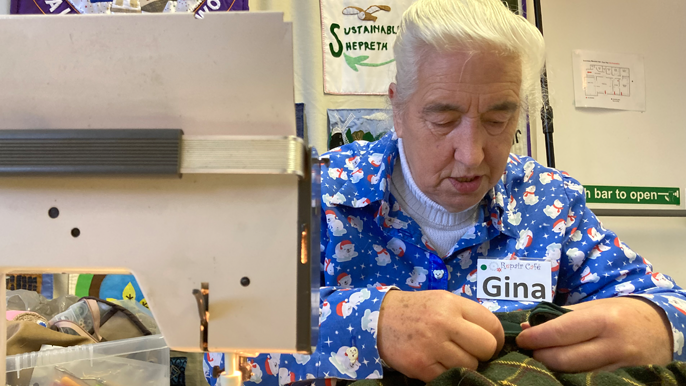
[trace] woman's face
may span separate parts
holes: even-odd
[[[395,83],[389,89],[389,96],[394,106],[394,123],[398,137],[402,138],[406,157],[413,177],[419,189],[431,199],[451,212],[462,211],[478,203],[497,182],[504,172],[518,120],[520,105],[521,65],[516,58],[488,52],[478,53],[459,52],[445,53],[430,52],[424,56],[418,70],[417,89],[402,109],[396,108]]]

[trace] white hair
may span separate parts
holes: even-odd
[[[461,51],[472,52],[488,51],[518,58],[521,64],[522,81],[520,95],[523,110],[531,114],[541,106],[542,97],[540,79],[545,59],[545,50],[543,38],[540,32],[524,18],[513,13],[499,0],[418,0],[410,6],[403,15],[398,35],[393,48],[396,61],[396,89],[394,107],[402,109],[416,90],[417,74],[422,57],[431,50],[441,53]]]

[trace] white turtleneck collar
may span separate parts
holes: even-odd
[[[399,159],[396,163],[396,167],[391,177],[390,191],[400,203],[403,210],[418,223],[431,244],[441,256],[445,256],[455,244],[476,222],[478,203],[472,207],[461,212],[455,213],[450,212],[426,196],[414,182],[404,151],[402,139],[398,139]]]

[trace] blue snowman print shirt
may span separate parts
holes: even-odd
[[[246,385],[274,386],[292,383],[302,383],[331,386],[338,379],[381,379],[384,371],[376,345],[379,310],[385,294],[392,289],[414,291],[442,289],[476,301],[495,313],[535,308],[536,302],[478,299],[476,285],[477,258],[499,259],[533,258],[551,262],[554,303],[565,305],[596,299],[630,295],[648,299],[664,310],[672,326],[675,360],[685,360],[684,339],[686,320],[686,293],[666,275],[654,271],[650,263],[632,250],[611,231],[606,229],[586,205],[584,188],[566,173],[543,166],[531,158],[511,154],[502,178],[480,203],[476,224],[457,242],[446,256],[437,255],[417,223],[405,213],[388,188],[398,154],[397,137],[393,130],[376,142],[359,141],[343,146],[323,155],[331,164],[322,167],[321,294],[319,342],[313,355],[264,354],[252,359],[253,377]]]

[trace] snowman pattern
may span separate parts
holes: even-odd
[[[581,279],[580,279],[582,283],[594,283],[599,281],[599,277],[596,273],[592,272],[591,271],[589,266],[585,267],[581,274]]]
[[[674,352],[678,354],[678,355],[682,355],[684,343],[684,335],[682,331],[678,330],[672,325],[671,327],[672,329]]]
[[[525,230],[521,230],[519,234],[519,238],[516,244],[516,249],[521,249],[528,248],[531,244],[533,241],[533,233],[528,229],[523,229]]]
[[[355,169],[351,174],[351,181],[355,184],[359,182],[363,177],[364,179],[364,173],[362,169]]]
[[[265,365],[264,367],[267,375],[276,376],[278,373],[281,354],[279,353],[274,353],[272,354],[267,354],[267,357],[265,359]]]
[[[577,269],[581,267],[585,259],[585,253],[576,248],[570,248],[566,253],[567,255],[573,271],[579,270]]]
[[[331,316],[331,309],[330,305],[328,301],[324,301],[321,306],[320,308],[319,317],[319,325],[321,326],[322,323],[327,319],[330,314]]]
[[[565,220],[561,219],[558,219],[553,225],[552,231],[559,234],[560,236],[564,235],[566,228],[566,224]]]
[[[250,361],[249,359],[249,364],[251,368],[251,375],[250,382],[257,384],[261,383],[262,379],[262,372],[260,366],[251,359]]]
[[[593,259],[594,260],[602,254],[600,253],[602,253],[611,249],[611,247],[603,244],[596,244],[591,250],[591,252],[588,256],[589,259]]]
[[[546,247],[546,251],[545,260],[551,263],[551,268],[552,272],[556,272],[559,270],[560,266],[561,248],[561,244],[557,243],[551,243]]]
[[[357,170],[357,166],[362,158],[359,156],[353,156],[351,157],[346,159],[345,165],[348,169],[352,171]]]
[[[525,191],[524,196],[523,194],[524,202],[525,204],[530,206],[538,203],[539,199],[535,194],[536,187],[534,186],[529,186]]]
[[[635,290],[635,286],[631,283],[623,283],[618,285],[617,286],[616,284],[615,289],[619,295],[625,295],[632,294]]]
[[[287,368],[281,367],[279,370],[279,385],[286,385],[291,383],[295,381],[295,374],[289,371]]]
[[[333,352],[329,359],[339,372],[352,378],[356,378],[356,371],[360,368],[361,364],[358,360],[359,356],[359,350],[355,347],[341,346],[335,354]]]
[[[518,226],[521,223],[522,217],[521,213],[517,211],[517,202],[514,196],[510,196],[507,206],[507,222],[514,226]]]
[[[349,261],[359,255],[355,250],[355,245],[349,240],[343,240],[336,246],[336,250],[334,256],[337,262],[341,263]]]
[[[347,232],[342,222],[337,217],[335,212],[331,210],[326,210],[325,215],[326,219],[328,228],[334,236],[341,236]]]
[[[531,178],[533,174],[535,166],[535,162],[533,161],[529,161],[524,164],[523,168],[525,173],[524,180],[525,183],[529,181]]]
[[[363,228],[363,223],[361,219],[357,216],[348,216],[348,221],[352,228],[356,229],[358,232],[362,232]]]
[[[401,211],[401,206],[387,187],[398,157],[397,142],[392,133],[379,140],[366,144],[355,143],[325,155],[332,161],[329,166],[322,166],[322,209],[326,223],[322,226],[321,243],[322,288],[319,316],[320,327],[318,349],[307,362],[290,354],[282,354],[279,361],[273,354],[268,362],[264,353],[253,362],[262,367],[261,386],[276,386],[280,381],[313,379],[320,377],[352,379],[377,378],[383,374],[375,346],[378,333],[378,315],[385,294],[394,289],[406,291],[444,289],[463,297],[476,301],[477,258],[510,259],[520,257],[536,258],[551,262],[553,287],[568,304],[621,295],[643,296],[664,309],[674,328],[675,359],[686,359],[682,325],[686,324],[686,295],[668,276],[654,272],[649,262],[633,251],[612,232],[604,228],[585,204],[583,188],[569,176],[543,166],[528,157],[510,156],[503,176],[478,207],[478,220],[466,237],[461,238],[447,256],[437,256],[418,224]],[[488,299],[480,303],[493,312],[505,312],[517,309],[531,309],[536,303]],[[316,379],[316,386],[324,386],[323,379]]]
[[[338,286],[342,287],[343,288],[348,288],[352,286],[352,277],[347,273],[340,273],[337,278]]]
[[[558,200],[555,200],[553,204],[551,205],[546,206],[543,210],[543,211],[546,215],[552,219],[554,219],[558,217],[561,213],[564,208],[563,204]]]
[[[367,309],[364,313],[361,324],[362,330],[370,332],[375,339],[377,335],[377,330],[379,311],[372,312],[371,310]]]
[[[387,250],[379,245],[373,245],[373,248],[377,255],[376,260],[377,265],[381,266],[385,266],[391,263],[391,259],[390,255]]]
[[[348,180],[348,175],[344,168],[331,168],[329,170],[328,168],[329,177],[333,178],[334,179]]]
[[[500,310],[501,306],[499,305],[497,300],[484,300],[480,303],[485,307],[490,311],[493,312]]]
[[[350,297],[338,303],[336,309],[336,313],[344,319],[352,314],[352,312],[359,307],[361,303],[370,298],[371,294],[368,289],[362,289],[361,291],[353,293]]]
[[[322,200],[324,204],[328,207],[332,207],[337,205],[342,204],[346,202],[345,196],[340,193],[335,193],[337,194],[331,195],[326,194],[322,196]]]
[[[457,257],[459,261],[461,269],[465,269],[469,268],[472,264],[471,255],[472,254],[471,250],[466,250],[463,252],[458,254]]]
[[[324,268],[323,270],[326,274],[330,275],[334,275],[334,264],[333,264],[331,259],[330,258],[326,258],[324,264]]]
[[[429,271],[422,267],[415,267],[410,274],[410,277],[406,280],[406,284],[410,287],[414,289],[419,289],[426,280],[426,276]]]
[[[405,243],[401,240],[397,238],[392,238],[387,244],[387,248],[391,250],[398,258],[402,258],[406,249]]]
[[[674,283],[661,273],[657,272],[653,272],[651,275],[651,280],[655,285],[656,287],[670,289],[674,287]]]
[[[622,243],[618,237],[617,236],[614,240],[614,245],[621,249],[625,256],[629,261],[631,264],[634,261],[637,255],[634,251],[629,248],[626,244]]]

